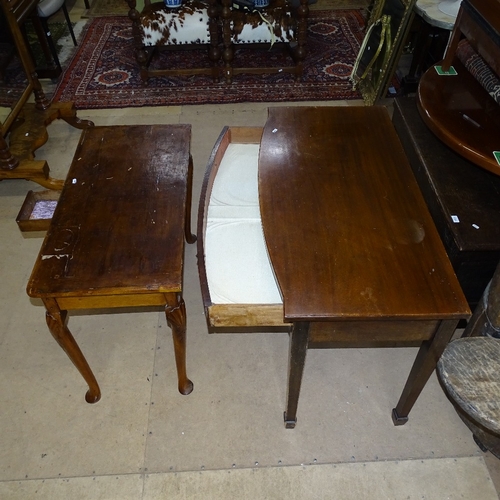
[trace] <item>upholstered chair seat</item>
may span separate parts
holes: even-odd
[[[291,8],[287,7],[285,11],[280,10],[276,11],[270,9],[266,12],[255,11],[251,13],[237,12],[233,12],[232,18],[230,23],[233,43],[264,43],[273,44],[278,42],[285,43],[296,41],[296,29],[292,13]]]
[[[185,0],[181,6],[175,9],[166,8],[160,3],[154,4],[151,9],[145,11],[141,17],[139,26],[142,44],[145,46],[161,46],[191,44],[209,44],[210,40],[208,8],[208,4],[199,0]]]
[[[252,73],[256,74],[269,73],[293,73],[297,79],[301,78],[303,71],[303,62],[306,55],[307,20],[309,15],[308,0],[300,0],[300,3],[289,0],[270,0],[268,7],[256,9],[241,9],[231,0],[218,0],[222,2],[221,21],[224,50],[222,52],[225,79],[227,83],[231,83],[234,75],[241,73]],[[249,47],[262,44],[267,45],[269,49],[281,46],[286,49],[291,57],[292,61],[280,67],[263,65],[259,67],[240,67],[235,54],[235,49],[244,46]]]
[[[129,17],[133,23],[133,31],[136,54],[136,59],[140,66],[141,77],[145,82],[149,77],[169,75],[211,74],[215,81],[219,76],[219,71],[216,66],[221,54],[218,44],[217,11],[216,0],[184,0],[180,6],[175,8],[168,7],[162,2],[151,3],[150,0],[145,0],[144,9],[139,13],[135,8],[136,0],[127,0],[130,8]],[[204,45],[207,49],[207,65],[202,68],[150,68],[150,64],[155,53],[161,49],[202,48]]]

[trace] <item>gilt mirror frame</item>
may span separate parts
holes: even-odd
[[[375,0],[372,7],[368,21],[365,38],[361,46],[351,77],[354,87],[358,89],[366,105],[373,105],[386,94],[401,54],[405,40],[409,31],[414,14],[414,6],[417,0]]]

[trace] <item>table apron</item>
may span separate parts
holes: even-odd
[[[165,306],[170,295],[174,300],[179,292],[173,292],[163,293],[155,292],[153,293],[148,293],[105,295],[99,295],[72,297],[54,297],[61,310],[88,309],[111,308],[132,307]]]
[[[434,335],[440,323],[440,320],[384,320],[380,321],[367,321],[310,322],[308,343],[310,347],[320,347],[320,344],[337,343],[348,343],[352,344],[361,343],[391,342],[398,343],[409,343],[422,342],[431,339]]]

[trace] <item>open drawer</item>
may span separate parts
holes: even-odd
[[[60,191],[50,190],[35,192],[30,190],[27,195],[16,219],[16,221],[21,231],[44,231],[48,230],[60,195]]]
[[[258,190],[258,160],[262,128],[238,127],[225,127],[215,144],[207,166],[200,199],[198,218],[198,266],[203,300],[209,331],[230,327],[282,327],[291,325],[283,323],[283,303],[268,256],[261,223]]]

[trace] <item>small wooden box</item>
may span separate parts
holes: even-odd
[[[44,231],[48,230],[55,209],[60,195],[60,191],[50,190],[37,192],[29,191],[17,217],[16,221],[21,231]]]

